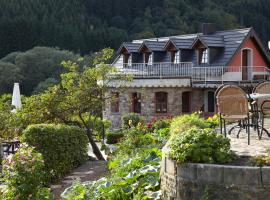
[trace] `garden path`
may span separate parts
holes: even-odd
[[[84,182],[85,181],[93,181],[98,179],[104,176],[108,173],[107,165],[107,161],[87,161],[87,162],[75,169],[69,174],[64,178],[62,179],[60,183],[52,185],[51,187],[52,191],[55,196],[57,200],[61,200],[60,196],[63,191],[68,187],[70,187],[75,180],[79,179]]]

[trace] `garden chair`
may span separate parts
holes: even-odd
[[[268,81],[260,83],[254,87],[253,92],[253,93],[266,94],[270,94],[270,82]],[[262,105],[262,104],[265,100],[269,100],[266,98],[260,98],[257,100],[258,108],[260,109]]]
[[[250,144],[250,120],[249,105],[246,93],[239,87],[234,85],[226,85],[219,89],[219,90],[216,96],[217,102],[218,111],[220,118],[220,125],[221,135],[224,128],[224,134],[226,138],[227,133],[226,128],[226,121],[234,122],[238,122],[238,125],[236,125],[240,127],[239,134],[242,129],[245,129],[248,135],[248,144]],[[229,131],[230,134],[230,132],[234,127]]]
[[[266,97],[267,98],[259,98],[256,100],[258,109],[259,116],[258,117],[261,124],[261,130],[260,137],[262,136],[262,132],[265,131],[270,138],[270,135],[268,131],[264,128],[264,118],[268,118],[270,117],[270,113],[268,110],[269,102],[268,102],[270,99]],[[253,93],[266,94],[270,94],[270,82],[268,81],[260,83],[258,85],[254,87],[253,92]],[[264,111],[262,110],[263,108],[264,110]]]

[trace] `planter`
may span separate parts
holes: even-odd
[[[270,189],[270,167],[261,167],[239,166],[204,164],[189,163],[185,164],[178,164],[174,161],[166,157],[162,158],[161,181],[161,188],[164,199],[189,200],[205,199],[222,200],[235,199],[240,200],[269,199]]]

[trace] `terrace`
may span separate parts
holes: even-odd
[[[227,82],[248,83],[255,83],[259,82],[263,80],[268,80],[270,73],[270,69],[264,66],[248,66],[244,67],[240,66],[206,66],[194,66],[192,62],[170,63],[163,63],[154,63],[150,64],[142,63],[132,63],[120,64],[114,63],[113,66],[115,66],[120,74],[132,75],[136,79],[173,79],[177,78],[184,79],[190,79],[192,84],[223,84]]]

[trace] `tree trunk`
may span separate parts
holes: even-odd
[[[88,129],[87,132],[87,134],[88,138],[93,150],[93,152],[99,161],[100,160],[105,160],[105,159],[102,154],[97,145],[93,139],[91,133],[90,134]]]

